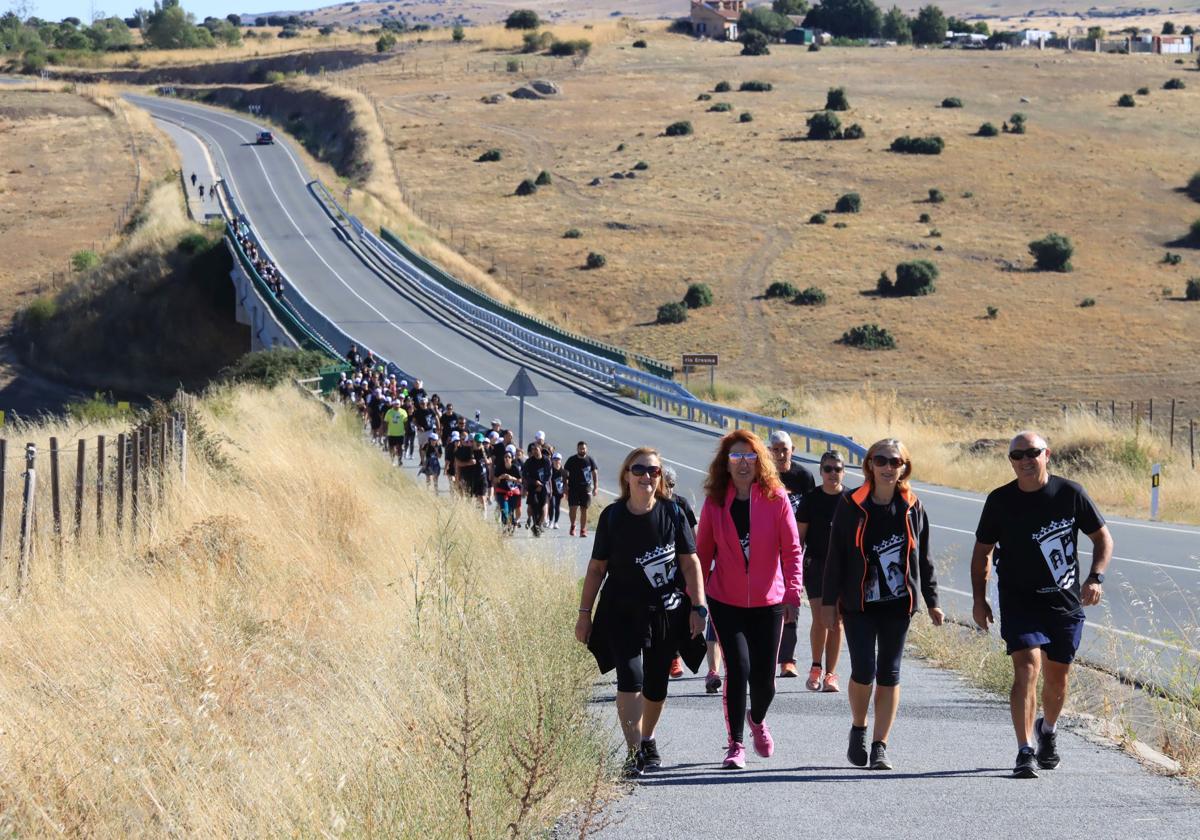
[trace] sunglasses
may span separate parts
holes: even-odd
[[[728,456],[729,460],[734,461],[743,460],[753,462],[757,461],[758,456],[755,452],[741,453],[734,453],[730,452]]]
[[[823,473],[842,473],[844,470],[844,466],[830,465],[822,465],[821,469]]]
[[[1019,449],[1011,450],[1008,454],[1010,459],[1014,461],[1019,461],[1025,458],[1034,459],[1038,458],[1045,450],[1044,448],[1035,447],[1031,447],[1027,449]]]
[[[889,457],[881,455],[876,455],[872,457],[872,462],[875,467],[883,467],[890,466],[893,468],[898,468],[904,465],[904,459],[897,457]]]
[[[628,469],[632,474],[639,477],[648,475],[653,478],[659,477],[663,469],[659,466],[649,466],[641,464],[634,464]]]

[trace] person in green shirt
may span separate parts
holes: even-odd
[[[409,415],[403,408],[399,399],[392,401],[392,406],[384,416],[384,420],[387,425],[387,444],[389,453],[393,456],[393,463],[397,465],[403,465],[403,447],[406,423]]]

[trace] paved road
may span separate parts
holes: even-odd
[[[183,125],[207,142],[214,163],[277,264],[298,293],[354,337],[424,379],[462,414],[501,417],[507,426],[516,426],[516,402],[503,394],[521,362],[503,347],[470,337],[446,322],[443,313],[408,299],[367,267],[346,245],[307,187],[311,180],[284,137],[274,146],[259,147],[251,144],[258,126],[248,119],[194,104],[154,97],[130,96],[130,100],[159,117]],[[1114,667],[1156,676],[1171,670],[1182,655],[1195,662],[1200,604],[1200,528],[1113,518],[1109,523],[1117,544],[1103,607],[1090,610],[1091,631],[1085,635],[1084,655]],[[541,428],[561,448],[570,450],[576,440],[587,439],[600,466],[602,489],[611,497],[616,483],[612,473],[630,447],[643,444],[656,446],[679,472],[681,488],[696,500],[718,434],[712,429],[666,417],[585,383],[533,373],[540,396],[526,404],[526,437]],[[981,494],[917,484],[931,517],[946,609],[953,615],[969,620],[969,553],[982,501]],[[180,146],[186,172],[204,166],[195,143]],[[1180,655],[1175,639],[1186,638],[1190,652]]]

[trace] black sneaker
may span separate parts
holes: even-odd
[[[1024,747],[1019,750],[1013,773],[1014,778],[1020,778],[1027,779],[1038,778],[1036,757],[1033,749],[1028,747]]]
[[[630,749],[622,767],[621,777],[627,780],[634,780],[642,777],[644,773],[643,757],[641,749]]]
[[[662,761],[654,739],[642,741],[640,750],[643,772],[655,772],[661,768]]]
[[[1037,743],[1036,758],[1038,766],[1043,769],[1056,769],[1061,760],[1056,748],[1056,733],[1046,733],[1042,731],[1043,718],[1039,717],[1035,722],[1034,731]]]
[[[864,767],[868,764],[867,742],[866,727],[861,728],[852,726],[849,738],[849,745],[847,755],[848,760],[855,766]]]
[[[888,759],[886,751],[886,743],[882,741],[876,741],[871,744],[870,759],[870,770],[890,770],[894,768]]]

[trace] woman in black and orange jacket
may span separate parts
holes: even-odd
[[[848,693],[853,718],[847,757],[853,764],[881,770],[892,769],[885,749],[898,706],[900,662],[911,617],[917,610],[917,592],[923,597],[934,625],[941,625],[944,615],[938,604],[937,581],[929,558],[928,519],[923,506],[909,485],[913,465],[907,448],[897,439],[884,439],[872,445],[863,460],[864,485],[840,500],[834,514],[822,586],[825,624],[832,626],[840,609],[852,667]],[[874,737],[867,757],[866,725],[873,683],[875,687]]]

